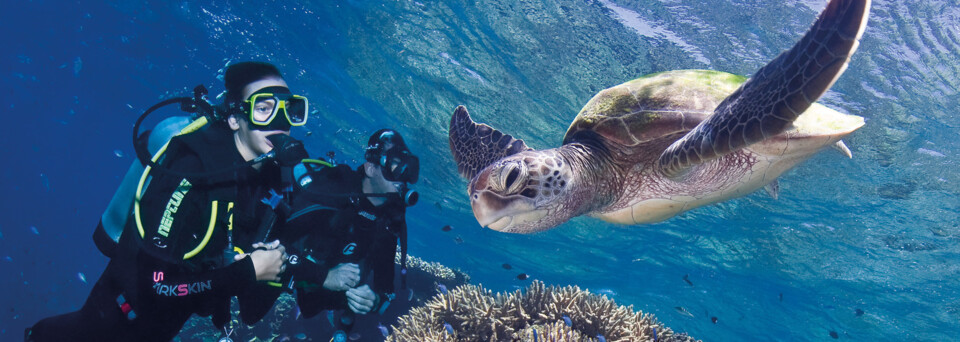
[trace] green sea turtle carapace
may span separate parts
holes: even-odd
[[[599,92],[583,108],[568,128],[561,147],[539,150],[530,149],[523,141],[472,120],[464,106],[457,107],[450,122],[449,143],[460,173],[469,180],[468,193],[477,222],[498,231],[526,233],[549,229],[584,214],[620,224],[638,224],[662,221],[690,209],[742,196],[766,186],[776,188],[777,177],[827,146],[835,146],[850,154],[840,139],[865,124],[862,117],[844,114],[815,103],[844,71],[865,28],[871,1],[867,0],[832,0],[800,41],[748,78],[718,71],[685,70],[656,73]]]

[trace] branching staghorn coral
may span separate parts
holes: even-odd
[[[494,295],[488,290],[476,285],[464,285],[435,296],[423,306],[412,309],[410,313],[401,317],[386,341],[599,341],[601,336],[607,341],[654,341],[656,335],[656,341],[697,341],[685,334],[677,334],[661,324],[651,315],[634,311],[632,306],[624,307],[607,298],[573,286],[559,287],[554,286],[546,287],[542,282],[534,281],[524,292],[519,290],[512,293]]]
[[[464,283],[469,281],[469,277],[464,273],[457,270],[454,270],[437,262],[429,262],[412,255],[408,255],[407,264],[408,269],[412,270],[417,269],[422,270],[442,280],[441,282],[450,282],[459,281]],[[401,254],[398,246],[397,254],[395,256],[395,261],[398,265],[401,260]]]

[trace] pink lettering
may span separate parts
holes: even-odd
[[[177,287],[178,291],[179,291],[178,296],[185,296],[189,294],[188,287],[188,285],[186,284],[182,284]]]
[[[163,272],[156,272],[156,270],[153,274],[153,281],[155,282],[159,282],[163,281]]]

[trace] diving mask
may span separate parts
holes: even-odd
[[[418,179],[419,169],[419,159],[407,150],[395,147],[382,153],[379,161],[384,179],[393,182],[416,183]]]
[[[261,89],[251,95],[244,103],[244,109],[249,115],[250,122],[260,130],[289,130],[291,126],[304,126],[308,117],[308,101],[306,97],[290,93],[288,88],[280,86],[274,86]],[[286,120],[276,120],[282,110]]]
[[[393,182],[416,183],[418,179],[419,169],[419,159],[410,152],[399,133],[391,129],[381,129],[373,134],[368,141],[368,146],[365,153],[365,159],[372,163],[376,163],[380,166],[384,178],[389,181]]]

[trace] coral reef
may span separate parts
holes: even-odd
[[[378,341],[384,338],[378,326],[382,325],[389,326],[395,324],[400,316],[406,314],[414,307],[418,306],[438,292],[439,284],[450,289],[468,283],[470,276],[459,270],[455,270],[438,263],[426,261],[408,254],[407,290],[400,290],[398,281],[396,297],[382,314],[357,315],[351,335],[365,341],[371,340]],[[330,312],[325,312],[307,320],[298,316],[298,309],[294,296],[290,294],[282,294],[268,314],[257,324],[248,326],[239,322],[239,307],[235,299],[232,306],[234,319],[228,324],[227,330],[234,330],[230,337],[235,341],[284,341],[301,340],[295,336],[303,336],[314,341],[327,341],[336,329],[328,321]],[[209,318],[194,316],[187,322],[175,341],[182,342],[205,341],[215,341],[224,335],[223,331],[214,328]],[[395,271],[399,277],[400,271],[398,264]],[[399,256],[395,259],[399,264]]]
[[[602,339],[610,341],[696,341],[685,334],[677,334],[661,324],[651,315],[633,311],[632,306],[622,307],[606,297],[591,293],[576,286],[558,287],[546,287],[542,282],[534,281],[524,292],[519,290],[506,294],[499,293],[494,296],[490,291],[476,285],[465,285],[437,295],[422,306],[401,317],[386,341],[597,341]]]
[[[469,276],[462,272],[451,269],[437,262],[429,262],[414,256],[408,255],[407,264],[408,270],[419,270],[429,274],[444,282],[457,282],[462,284],[469,282]],[[399,265],[400,261],[399,247],[394,261]]]

